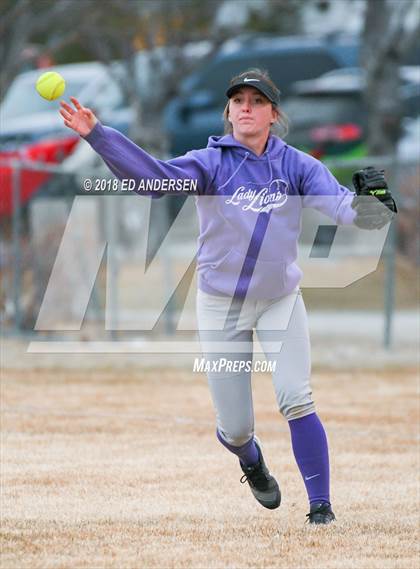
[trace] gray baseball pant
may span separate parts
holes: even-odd
[[[279,299],[270,300],[234,299],[230,297],[211,295],[200,290],[197,294],[197,314],[200,340],[204,358],[210,364],[207,376],[216,415],[217,428],[227,443],[235,446],[242,446],[254,436],[254,417],[251,381],[251,370],[237,362],[253,362],[253,329],[255,328],[258,339],[267,359],[275,368],[272,374],[272,378],[279,410],[287,420],[301,418],[315,411],[310,384],[310,344],[306,310],[300,290],[296,290],[290,294]],[[215,371],[211,369],[213,362],[216,368],[221,358],[231,364]]]

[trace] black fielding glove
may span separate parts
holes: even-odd
[[[356,191],[356,195],[351,204],[357,215],[354,221],[355,225],[363,229],[379,229],[383,227],[393,219],[398,211],[394,200],[389,190],[385,179],[383,170],[378,170],[373,167],[368,167],[353,173],[353,184]]]

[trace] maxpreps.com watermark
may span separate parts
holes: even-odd
[[[83,180],[83,189],[87,192],[132,192],[136,193],[167,192],[197,192],[198,180],[194,179],[170,179],[166,178],[160,179],[142,179],[138,182],[133,179],[127,179],[119,180],[115,178],[101,178],[95,179],[87,178]]]
[[[276,369],[277,360],[229,360],[226,358],[221,358],[213,360],[209,360],[205,358],[195,358],[193,365],[193,372],[198,373],[207,373],[211,372],[218,373],[232,373],[249,372],[274,373]]]

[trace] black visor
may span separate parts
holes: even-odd
[[[251,73],[242,78],[237,80],[236,82],[229,86],[228,90],[226,92],[227,97],[230,98],[238,90],[242,87],[248,87],[250,86],[255,88],[268,98],[274,105],[279,105],[280,100],[279,93],[274,90],[270,84],[266,82],[262,77],[256,77]]]

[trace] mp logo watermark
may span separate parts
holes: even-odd
[[[250,207],[239,218],[236,212],[239,194],[229,200],[224,196],[198,196],[186,199],[169,221],[161,224],[162,212],[167,216],[171,197],[156,200],[136,195],[88,195],[75,197],[33,330],[41,332],[72,333],[72,340],[33,340],[29,346],[29,352],[96,353],[201,353],[196,314],[197,272],[199,288],[206,283],[220,295],[233,298],[239,291],[245,307],[247,299],[263,298],[268,299],[298,291],[298,287],[325,288],[343,288],[375,271],[383,249],[389,226],[373,231],[362,230],[353,225],[337,225],[320,210],[334,211],[339,205],[336,197],[318,196],[315,204],[302,203],[301,197],[289,196],[280,208],[265,209]],[[103,331],[118,331],[118,340],[83,341],[81,330],[98,276],[105,280],[103,306]],[[121,213],[141,220],[128,246],[120,235]],[[291,293],[291,301],[287,304],[276,329],[287,331],[295,300]],[[170,311],[171,334],[164,337],[156,333],[157,328]],[[213,220],[222,217],[224,225],[211,241],[206,238]],[[244,351],[249,348],[238,342],[237,350]],[[219,345],[214,350],[223,353],[227,346]],[[202,236],[198,239],[199,221],[202,226]],[[152,255],[149,247],[153,241],[155,245]],[[330,199],[327,207],[319,202]],[[256,238],[258,254],[254,255]],[[296,244],[295,234],[301,235]]]

